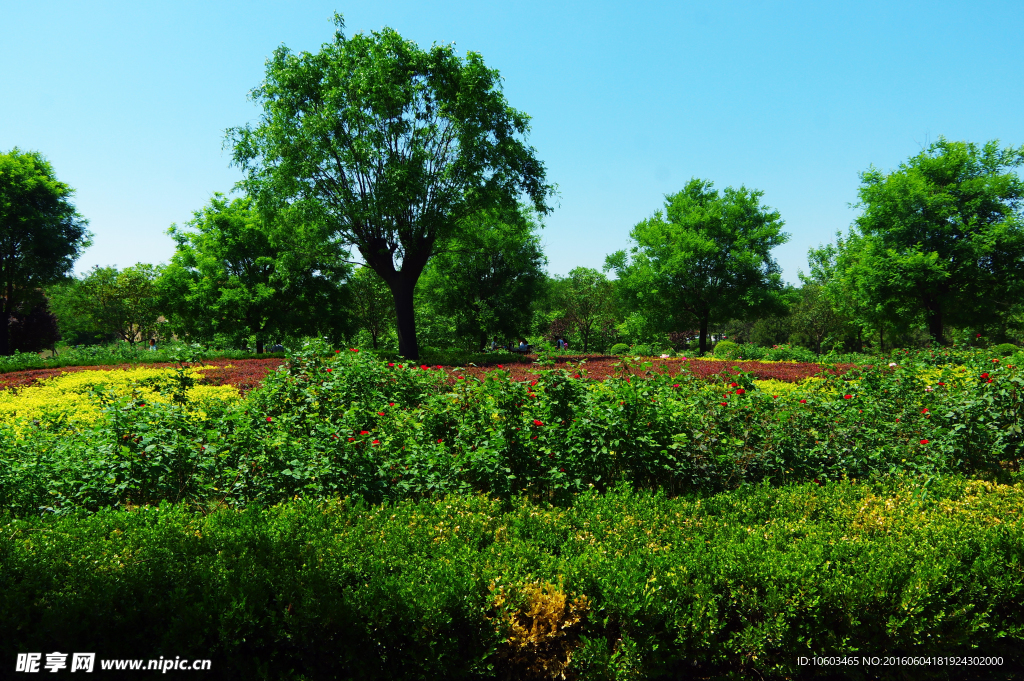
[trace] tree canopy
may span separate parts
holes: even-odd
[[[771,249],[788,241],[779,213],[761,205],[762,191],[728,188],[720,195],[711,182],[694,178],[680,192],[667,196],[664,210],[637,224],[630,233],[635,247],[607,256],[606,269],[615,269],[623,287],[637,308],[666,325],[665,331],[680,331],[696,321],[699,328],[699,347],[701,354],[706,351],[709,324],[781,307],[782,282],[779,266],[770,254]]]
[[[290,333],[317,333],[322,330],[319,324],[330,323],[343,307],[341,287],[350,270],[337,242],[310,243],[309,238],[293,237],[303,230],[293,222],[299,218],[284,211],[277,212],[273,221],[266,219],[247,197],[229,199],[216,193],[205,208],[196,212],[184,229],[173,225],[168,231],[177,243],[177,249],[161,280],[161,289],[176,332],[200,338],[212,338],[219,333],[238,342],[254,336],[258,353],[262,352],[266,341]]]
[[[456,333],[459,337],[469,339],[481,351],[490,337],[497,335],[506,339],[525,335],[531,321],[533,303],[539,294],[545,278],[543,268],[546,262],[537,232],[539,225],[527,209],[486,211],[470,216],[454,238],[449,241],[447,247],[432,259],[420,283],[422,295],[432,310],[453,319]]]
[[[235,162],[246,172],[245,187],[268,211],[293,203],[359,252],[364,262],[386,282],[394,297],[400,353],[409,358],[418,358],[413,301],[415,285],[437,247],[452,238],[466,218],[484,209],[515,206],[524,192],[539,212],[547,212],[545,201],[551,190],[533,149],[521,140],[528,130],[528,117],[506,104],[497,70],[487,68],[479,54],[471,52],[462,60],[451,45],[436,45],[425,51],[390,28],[346,38],[342,17],[335,15],[337,29],[333,42],[324,44],[319,53],[293,53],[282,45],[267,62],[265,82],[251,92],[251,98],[264,108],[260,123],[228,131]]]
[[[844,276],[863,282],[862,290],[877,307],[914,308],[923,315],[934,342],[942,342],[946,324],[987,326],[1019,301],[1024,283],[1024,228],[1021,217],[1024,183],[1012,169],[1024,165],[1024,147],[1000,149],[997,140],[982,145],[940,139],[889,174],[873,167],[861,174],[860,203],[864,213],[855,222],[860,238],[847,245],[857,245],[859,253],[846,256],[857,264],[847,266]]]
[[[22,151],[15,147],[11,152],[0,154],[0,286],[2,293],[0,304],[0,355],[11,355],[9,323],[12,315],[17,311],[27,314],[21,303],[37,297],[37,290],[69,276],[76,259],[90,243],[86,220],[79,215],[71,201],[74,191],[67,185],[57,180],[51,164],[39,153]]]

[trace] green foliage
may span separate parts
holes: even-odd
[[[875,308],[910,308],[924,317],[933,340],[942,343],[945,325],[980,326],[996,324],[1019,304],[1024,278],[1024,225],[1021,221],[1024,183],[1013,170],[1024,163],[1024,147],[1000,149],[996,140],[982,145],[940,139],[889,174],[872,167],[861,175],[860,202],[865,212],[855,221],[862,237],[848,243],[860,252],[857,265],[848,265],[843,276],[859,278],[866,282],[860,289]]]
[[[254,335],[258,353],[268,340],[281,341],[285,335],[330,333],[343,325],[345,295],[340,285],[348,275],[347,255],[337,243],[303,231],[297,211],[282,211],[272,217],[257,212],[250,197],[229,200],[218,192],[202,210],[195,213],[184,229],[173,226],[168,230],[178,246],[160,281],[165,305],[177,334],[208,341],[219,334],[233,338],[235,345]]]
[[[747,678],[784,679],[806,674],[797,656],[1003,656],[1002,672],[1022,667],[1024,624],[1019,606],[1024,596],[1018,566],[1024,561],[1021,489],[951,478],[916,482],[800,484],[777,488],[754,486],[704,499],[675,499],[622,487],[604,495],[582,493],[570,508],[458,494],[432,501],[369,505],[351,499],[291,501],[274,507],[192,514],[169,504],[62,518],[4,520],[0,540],[0,651],[7,660],[26,650],[92,650],[102,641],[102,658],[211,658],[217,678],[501,679],[530,664],[543,667],[552,651],[539,646],[508,654],[520,635],[511,622],[544,624],[536,593],[540,584],[551,599],[564,594],[581,616],[570,631],[571,674],[593,679]],[[913,669],[908,678],[946,678],[930,667]]]
[[[69,337],[81,339],[117,339],[132,344],[160,338],[158,319],[162,312],[157,282],[164,268],[144,263],[138,263],[119,271],[116,267],[94,267],[79,278],[52,289],[50,295],[55,299],[58,321],[61,328]]]
[[[429,263],[418,285],[419,298],[431,314],[451,318],[456,338],[482,351],[492,338],[509,339],[527,335],[535,302],[544,284],[543,266],[546,262],[538,232],[540,224],[526,206],[514,210],[482,212],[465,219],[458,233]]]
[[[739,359],[742,354],[740,346],[733,342],[728,340],[721,340],[716,343],[713,350],[714,356],[730,359]]]
[[[996,356],[1008,357],[1017,352],[1019,348],[1015,345],[1011,343],[1003,343],[995,345],[990,348],[990,353]]]
[[[91,243],[86,221],[76,211],[71,201],[74,190],[57,179],[50,163],[39,152],[24,152],[16,147],[9,152],[0,154],[0,321],[0,357],[12,354],[9,332],[9,319],[18,312],[28,312],[21,308],[26,299],[34,297],[37,289],[56,283],[70,274],[74,263],[84,249]]]
[[[164,406],[118,401],[109,402],[105,419],[79,432],[68,431],[59,416],[26,431],[0,430],[0,503],[21,515],[100,508],[106,505],[174,500],[201,508],[214,502],[237,507],[273,503],[299,495],[314,499],[353,494],[373,501],[479,491],[507,498],[520,494],[564,503],[591,486],[602,491],[621,481],[674,494],[712,492],[764,481],[830,480],[900,472],[930,475],[959,472],[998,478],[1010,475],[999,464],[1021,458],[1024,373],[1019,366],[992,362],[987,353],[896,355],[893,369],[883,362],[776,395],[765,394],[747,378],[732,387],[715,374],[704,381],[685,374],[673,377],[624,359],[621,377],[588,383],[584,368],[548,370],[529,384],[512,381],[508,371],[495,369],[482,380],[398,361],[382,362],[368,353],[349,350],[336,354],[311,345],[235,406],[209,408],[201,420]]]
[[[556,278],[553,283],[555,305],[559,308],[563,320],[574,348],[581,349],[584,353],[605,348],[615,332],[615,304],[613,287],[605,275],[595,269],[579,267],[571,270],[566,278]]]
[[[653,351],[651,347],[647,345],[643,344],[637,344],[632,347],[629,354],[631,354],[640,357],[649,357],[653,355]]]
[[[610,348],[610,353],[614,355],[622,355],[627,353],[631,350],[628,344],[622,343],[617,343]]]
[[[783,223],[778,213],[760,205],[763,192],[728,187],[721,196],[711,182],[694,178],[680,192],[666,197],[665,209],[633,227],[631,238],[636,244],[628,253],[620,251],[607,257],[606,269],[615,269],[622,286],[640,310],[650,317],[663,320],[668,327],[664,331],[680,331],[695,321],[700,330],[699,349],[702,354],[706,350],[709,324],[780,309],[782,286],[779,267],[770,255],[771,249],[786,242],[788,236],[781,231]]]
[[[349,294],[353,319],[356,326],[370,334],[372,348],[376,350],[381,340],[389,336],[395,328],[395,313],[393,299],[387,285],[370,267],[359,267],[348,283],[347,287]]]
[[[169,341],[158,345],[158,351],[150,351],[140,344],[132,346],[124,342],[116,342],[107,344],[77,347],[63,347],[57,356],[43,357],[33,352],[19,353],[5,357],[0,357],[0,373],[28,370],[78,366],[113,366],[125,364],[138,364],[174,362],[181,342]],[[203,353],[207,359],[248,359],[256,357],[284,357],[284,353],[268,353],[256,355],[247,351],[205,348]]]
[[[797,346],[795,347],[783,344],[765,350],[761,358],[768,361],[783,361],[814,362],[820,360],[813,351],[806,348]]]
[[[437,45],[425,51],[391,29],[345,37],[342,17],[335,14],[336,36],[317,53],[293,53],[282,45],[267,62],[265,81],[250,94],[263,111],[259,124],[229,130],[235,163],[246,173],[245,187],[267,209],[294,208],[325,234],[357,249],[363,261],[385,281],[394,295],[400,354],[418,358],[413,301],[415,285],[431,257],[446,247],[468,218],[490,209],[513,209],[525,194],[538,212],[544,213],[551,187],[545,184],[545,171],[532,149],[521,140],[528,131],[528,116],[507,105],[497,70],[487,68],[478,52],[458,58],[453,45]]]

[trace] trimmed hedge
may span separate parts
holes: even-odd
[[[814,668],[797,666],[797,656],[1003,656],[1001,668],[901,667],[901,678],[1011,678],[1024,667],[1024,525],[1024,489],[976,481],[934,479],[924,486],[911,482],[750,487],[704,499],[673,499],[621,487],[605,495],[583,494],[568,509],[476,496],[369,506],[345,500],[317,504],[299,500],[268,509],[216,510],[205,516],[189,514],[180,505],[103,511],[91,516],[4,521],[0,541],[0,658],[10,662],[18,651],[95,651],[99,658],[211,657],[216,679],[526,679],[561,673],[579,679],[789,678],[815,675],[862,679],[888,675],[880,668]]]

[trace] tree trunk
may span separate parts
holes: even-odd
[[[707,349],[709,318],[709,314],[705,313],[700,317],[699,338],[699,350],[700,356],[703,356]]]
[[[415,281],[410,281],[403,277],[399,277],[392,289],[396,310],[397,331],[399,342],[399,355],[407,359],[414,360],[419,359],[419,354],[415,326],[414,303],[414,295]]]
[[[261,355],[264,351],[264,340],[260,338],[257,338],[256,343],[256,353]]]
[[[943,322],[941,308],[936,305],[928,310],[927,320],[929,331],[933,341],[941,345],[944,344],[943,333]]]

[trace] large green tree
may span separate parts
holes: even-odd
[[[345,262],[347,255],[336,241],[317,241],[303,233],[304,225],[301,214],[280,210],[270,220],[257,210],[249,197],[230,199],[216,193],[205,208],[196,212],[184,229],[174,225],[168,230],[178,247],[160,282],[166,306],[176,331],[199,338],[212,338],[216,333],[237,338],[255,337],[257,352],[262,352],[268,339],[294,333],[318,333],[342,313],[345,301],[342,286],[351,268]]]
[[[432,310],[453,320],[457,336],[470,340],[481,351],[489,338],[495,335],[505,338],[528,335],[534,303],[544,283],[544,266],[546,262],[537,232],[539,224],[527,209],[500,211],[485,211],[469,217],[456,237],[432,259],[420,283],[421,295]]]
[[[37,296],[37,290],[68,276],[76,259],[90,243],[87,222],[76,211],[71,201],[74,191],[67,185],[57,180],[52,165],[37,152],[24,152],[16,148],[0,155],[0,294],[0,355],[11,355],[9,326],[11,317],[18,309],[26,312],[22,303]]]
[[[762,191],[727,188],[720,195],[709,180],[692,179],[681,192],[667,196],[664,210],[637,224],[630,233],[635,245],[627,252],[622,250],[607,257],[606,268],[614,270],[637,307],[651,318],[663,320],[667,331],[681,331],[695,322],[699,329],[699,347],[701,354],[707,350],[708,327],[711,323],[769,313],[784,307],[780,269],[770,253],[772,248],[787,241],[779,213],[761,205]]]
[[[429,259],[455,235],[468,217],[484,209],[514,207],[525,192],[538,211],[544,212],[551,188],[545,184],[545,169],[522,139],[528,131],[528,116],[507,105],[497,70],[487,68],[479,54],[471,52],[462,60],[451,45],[436,45],[425,51],[390,28],[346,38],[342,18],[336,14],[336,36],[317,53],[293,53],[282,45],[267,63],[265,81],[250,94],[264,110],[259,124],[229,130],[235,161],[246,173],[245,186],[267,210],[298,203],[330,232],[357,249],[364,262],[386,282],[394,297],[400,353],[408,358],[418,358],[414,311],[414,288]]]
[[[933,341],[942,342],[946,324],[988,326],[997,315],[1005,315],[1024,290],[1024,226],[1021,213],[1024,183],[1013,169],[1024,164],[1024,148],[1000,147],[996,140],[981,146],[966,142],[954,142],[942,138],[888,174],[873,167],[861,174],[860,203],[864,213],[855,220],[860,233],[858,262],[863,276],[872,280],[869,290],[876,305],[895,303],[903,307],[914,306],[923,313]]]

